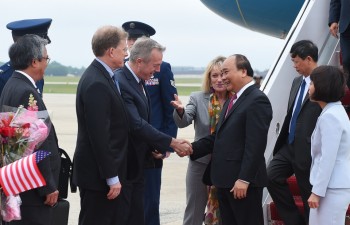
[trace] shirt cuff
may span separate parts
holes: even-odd
[[[247,184],[250,184],[250,182],[240,179],[237,179],[240,181]]]
[[[116,177],[114,177],[106,179],[108,185],[111,186],[116,184],[119,183],[119,179],[117,175]]]

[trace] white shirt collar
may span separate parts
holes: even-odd
[[[252,81],[248,83],[244,86],[236,93],[237,97],[237,100],[243,92],[249,87],[255,84],[254,80],[252,80]]]
[[[134,77],[138,84],[140,82],[140,78],[137,77],[137,76],[131,68],[129,64],[129,61],[125,62],[125,64],[126,68],[127,67]]]
[[[309,86],[311,82],[310,76],[305,77],[303,78],[305,81],[307,86]]]
[[[112,69],[104,62],[100,59],[98,58],[96,58],[97,61],[102,64],[111,77],[113,77],[114,73],[114,71],[112,71]]]
[[[17,72],[23,75],[28,79],[29,79],[32,84],[33,84],[36,89],[37,87],[33,78],[24,72],[19,70],[14,70]]]

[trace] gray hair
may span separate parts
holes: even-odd
[[[110,48],[116,48],[122,40],[126,41],[127,33],[122,29],[117,27],[111,26],[103,26],[97,30],[93,36],[92,41],[92,48],[93,52],[96,57],[100,57],[104,55],[106,51]]]
[[[136,62],[137,59],[140,58],[144,60],[145,62],[149,62],[151,55],[152,50],[155,49],[159,50],[160,52],[164,52],[166,48],[154,40],[150,38],[145,37],[141,37],[140,39],[139,37],[130,50],[130,54],[129,61],[132,62]]]
[[[37,35],[31,34],[26,34],[20,38],[14,43],[11,46],[9,50],[9,55],[12,67],[16,70],[22,70],[28,68],[31,64],[33,59],[42,60],[44,56],[45,47],[48,43],[48,41],[47,40],[42,38]]]

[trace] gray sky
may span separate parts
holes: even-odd
[[[164,61],[170,62],[172,66],[186,66],[205,67],[210,60],[219,55],[227,56],[232,54],[239,53],[247,56],[254,69],[264,70],[270,67],[282,47],[284,41],[242,28],[220,17],[204,6],[200,0],[90,0],[33,0],[29,1],[19,0],[2,0],[2,11],[0,19],[1,40],[0,51],[0,61],[8,61],[8,49],[12,42],[11,32],[5,27],[7,23],[16,20],[32,18],[53,18],[49,32],[49,36],[52,42],[48,47],[48,53],[51,59],[68,66],[80,67],[89,65],[94,57],[91,48],[91,39],[93,34],[100,26],[107,25],[121,26],[126,21],[134,20],[147,23],[156,29],[156,34],[152,37],[167,48],[164,54]]]

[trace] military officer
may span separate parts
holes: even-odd
[[[41,19],[28,19],[16,21],[8,23],[6,27],[13,32],[12,33],[13,41],[16,42],[18,38],[26,34],[35,34],[45,39],[50,43],[51,41],[48,36],[48,30],[51,24],[52,19],[48,18],[43,18]],[[0,95],[6,83],[14,71],[11,65],[11,62],[8,62],[0,67]],[[44,81],[43,79],[35,83],[41,95],[43,91]]]

